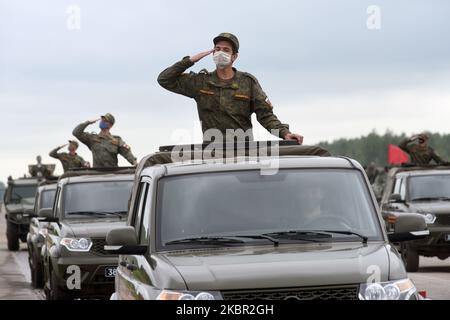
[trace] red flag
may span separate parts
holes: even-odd
[[[408,154],[398,147],[398,146],[390,144],[388,147],[388,163],[392,165],[398,165],[409,162],[409,158]]]

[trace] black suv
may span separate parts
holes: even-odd
[[[430,236],[424,239],[407,242],[402,243],[399,247],[408,272],[417,272],[419,268],[419,256],[434,257],[444,260],[450,257],[450,167],[446,166],[428,166],[426,167],[404,167],[392,168],[389,172],[382,200],[382,214],[385,220],[389,232],[394,228],[399,216],[411,213],[417,213],[423,215],[430,231]]]

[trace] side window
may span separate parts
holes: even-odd
[[[402,179],[402,181],[400,185],[400,189],[399,193],[401,196],[402,200],[405,200],[406,198],[406,179]]]
[[[151,207],[152,201],[150,191],[150,184],[148,184],[147,191],[145,199],[145,204],[143,210],[142,223],[141,223],[139,240],[140,244],[146,245],[149,244],[149,239],[151,227]]]
[[[396,194],[400,194],[400,190],[402,182],[402,179],[400,178],[396,178],[396,180],[394,185],[393,192],[391,193]]]
[[[138,234],[137,235],[139,239],[139,233],[141,224],[143,208],[145,201],[148,186],[146,182],[141,182],[139,188],[139,192],[136,203],[135,209],[133,213],[134,219],[133,224]]]

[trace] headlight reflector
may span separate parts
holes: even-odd
[[[215,292],[183,292],[166,290],[162,290],[156,298],[156,300],[221,300],[222,298],[220,294],[221,293]]]
[[[380,283],[374,283],[362,284],[360,287],[360,291],[359,296],[360,300],[408,300],[417,293],[417,291],[412,281],[408,279],[403,280]]]
[[[427,213],[424,217],[427,224],[434,224],[436,220],[436,216],[430,213],[428,215]]]
[[[60,244],[67,248],[69,251],[76,252],[88,252],[90,249],[92,245],[92,241],[90,239],[82,238],[79,239],[75,238],[65,238],[61,239]]]

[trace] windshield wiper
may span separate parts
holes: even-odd
[[[432,201],[437,200],[446,201],[450,201],[450,197],[447,197],[444,196],[440,197],[425,197],[412,199],[412,201]]]
[[[353,235],[357,236],[361,238],[364,244],[366,244],[369,238],[358,233],[352,231],[330,230],[290,230],[288,231],[284,231],[265,234],[267,235],[281,237],[285,237],[289,239],[301,240],[315,242],[319,242],[320,238],[324,239],[328,239],[332,238],[331,233],[349,235]]]
[[[188,238],[170,241],[164,244],[166,245],[187,244],[211,244],[215,245],[230,244],[237,244],[246,243],[242,240],[237,239],[234,237],[216,237],[210,236],[212,237],[198,237]]]
[[[367,244],[368,240],[368,237],[360,234],[359,233],[348,230],[319,230],[316,232],[331,233],[347,235],[353,235],[358,237],[362,239],[363,244]]]
[[[274,246],[277,247],[279,246],[279,241],[276,239],[268,235],[263,234],[257,235],[234,235],[231,237],[239,238],[256,239],[265,239],[270,241],[273,242]]]
[[[126,211],[111,212],[105,211],[80,211],[76,212],[71,212],[66,214],[69,215],[88,215],[105,216],[109,216],[111,215],[119,217],[120,221],[122,219],[123,215],[127,213]]]

